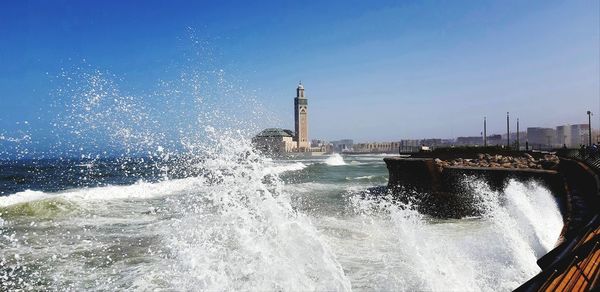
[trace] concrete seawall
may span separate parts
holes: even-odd
[[[484,180],[494,190],[502,190],[509,179],[514,179],[520,181],[529,181],[534,180],[541,183],[550,189],[560,202],[564,200],[565,190],[564,180],[559,172],[552,170],[500,168],[484,167],[445,167],[440,169],[436,164],[433,158],[411,158],[391,157],[384,159],[389,172],[388,188],[401,200],[417,200],[419,211],[438,217],[458,218],[478,214],[474,199],[464,188],[463,180],[468,177],[474,177]]]
[[[592,161],[560,158],[557,170],[451,166],[440,168],[432,157],[412,158],[400,158],[392,157],[384,159],[390,173],[388,187],[400,200],[417,200],[419,211],[433,216],[458,218],[475,214],[474,201],[463,188],[463,178],[474,176],[487,182],[492,189],[501,190],[509,179],[524,181],[534,180],[547,186],[556,199],[562,215],[564,224],[555,248],[536,261],[542,271],[515,290],[519,291],[588,291],[598,289],[600,281],[600,158]]]

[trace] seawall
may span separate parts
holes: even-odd
[[[536,264],[542,269],[540,273],[519,287],[516,291],[590,291],[598,288],[600,283],[600,158],[572,159],[561,157],[557,166],[552,170],[486,167],[440,166],[429,152],[428,157],[408,158],[392,157],[384,159],[390,173],[388,187],[401,200],[417,200],[420,212],[440,217],[452,217],[457,218],[476,214],[472,199],[463,188],[463,178],[474,176],[487,182],[492,189],[501,190],[509,179],[524,181],[534,180],[543,184],[550,189],[556,199],[562,215],[564,224],[555,248],[539,259]],[[457,153],[448,153],[446,159],[454,159],[460,157]]]
[[[541,183],[547,187],[556,195],[558,200],[563,201],[565,192],[564,180],[559,172],[554,170],[528,169],[485,167],[471,167],[457,166],[439,167],[436,163],[434,158],[412,158],[390,157],[384,159],[389,172],[388,188],[399,199],[408,201],[416,200],[420,212],[439,217],[458,218],[466,216],[477,215],[477,209],[471,196],[465,191],[463,181],[466,177],[475,177],[486,181],[493,190],[501,190],[509,179],[514,179],[520,181],[527,181],[534,180]]]

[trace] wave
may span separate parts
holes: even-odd
[[[27,217],[41,219],[55,218],[59,216],[68,214],[77,211],[78,207],[71,202],[60,198],[48,198],[39,200],[24,202],[3,207],[0,207],[0,215],[3,219],[0,220],[10,220],[19,217]]]
[[[255,151],[250,140],[259,125],[267,121],[263,106],[255,102],[246,90],[230,82],[225,71],[193,63],[193,70],[183,70],[177,79],[161,81],[149,97],[123,94],[120,78],[100,71],[64,73],[66,87],[58,90],[57,105],[65,109],[55,125],[65,125],[65,133],[76,135],[74,140],[89,149],[123,150],[128,156],[149,155],[165,162],[174,163],[185,177],[201,172],[201,176],[161,181],[156,183],[140,182],[132,185],[74,189],[57,193],[26,191],[0,198],[0,206],[18,213],[35,205],[61,201],[86,210],[80,214],[48,221],[39,229],[29,225],[36,217],[15,218],[2,215],[0,233],[3,253],[0,268],[2,287],[11,290],[85,290],[92,286],[97,290],[222,291],[226,290],[291,291],[351,291],[350,282],[327,242],[323,240],[309,218],[291,206],[291,198],[278,174],[307,167],[301,163],[278,166]],[[166,102],[156,109],[150,101],[156,96],[164,97]],[[157,205],[161,210],[140,214],[139,210],[154,210]]]
[[[203,185],[205,179],[193,177],[192,178],[176,179],[153,183],[140,181],[132,185],[120,186],[112,186],[74,189],[55,193],[28,190],[6,196],[0,197],[0,207],[7,207],[13,205],[48,199],[62,199],[75,202],[82,202],[133,199],[144,199],[156,197],[167,196],[178,193]]]
[[[46,205],[61,200],[91,210],[83,214],[101,214],[93,220],[87,220],[82,216],[69,216],[61,219],[60,226],[78,231],[78,221],[83,220],[92,225],[94,244],[98,241],[97,255],[82,259],[93,261],[102,259],[102,266],[98,266],[93,275],[95,280],[105,283],[102,288],[128,287],[146,290],[322,290],[351,291],[350,283],[337,259],[308,217],[292,208],[290,197],[277,173],[307,167],[297,163],[279,167],[263,161],[257,153],[247,153],[246,142],[223,141],[232,151],[206,158],[202,163],[211,172],[204,176],[150,183],[142,182],[127,186],[113,186],[71,190],[60,193],[51,193],[27,191],[0,198],[0,205],[4,207],[2,224],[16,224],[14,213],[26,216],[22,211],[36,205]],[[134,228],[137,217],[157,217],[166,216],[167,220],[151,221],[152,227],[144,228],[144,234],[154,239],[146,247],[126,246],[127,253],[138,253],[145,258],[152,258],[157,264],[136,266],[122,276],[113,272],[117,265],[105,259],[113,246],[123,248],[121,242],[132,235],[123,228]],[[73,262],[60,264],[52,259],[35,261],[44,266],[44,271],[38,275],[55,278],[54,287],[84,287],[78,271],[66,274],[61,271],[80,264],[79,257],[71,254]],[[73,250],[85,250],[90,244],[79,239],[73,234],[50,234],[54,247],[61,250],[67,245]],[[161,206],[159,214],[151,212],[146,216],[136,212],[133,218],[123,218],[122,212],[131,212],[145,206]],[[21,258],[14,266],[36,269]],[[40,258],[50,256],[41,248],[35,248]],[[32,220],[45,213],[37,210],[28,217]],[[24,278],[9,278],[8,283],[20,283]],[[165,197],[157,203],[149,204],[157,197]],[[26,281],[43,281],[38,278],[25,278]],[[7,243],[17,249],[20,242]],[[143,278],[136,277],[137,271],[143,271]],[[111,236],[101,233],[105,231],[117,233]],[[121,232],[125,236],[113,241]],[[240,154],[248,158],[240,161]],[[105,265],[112,269],[103,269]]]
[[[367,175],[369,176],[361,176],[352,178],[348,178],[348,177],[345,179],[350,180],[370,180],[374,178],[376,176],[372,175]]]
[[[4,207],[17,204],[33,201],[45,199],[51,196],[51,194],[39,191],[26,190],[26,191],[16,193],[5,196],[0,197],[0,207]]]
[[[278,165],[266,167],[265,168],[264,175],[271,174],[280,174],[286,172],[296,171],[304,169],[309,166],[301,162],[296,162],[294,163],[282,165]]]
[[[562,226],[562,220],[554,199],[548,190],[536,184],[527,184],[511,181],[503,192],[494,192],[482,181],[467,182],[480,198],[484,216],[474,219],[448,220],[433,220],[417,212],[414,206],[398,203],[390,204],[391,198],[384,200],[358,196],[352,197],[351,202],[357,216],[352,219],[353,223],[328,222],[355,234],[369,234],[363,240],[337,244],[335,248],[344,265],[348,265],[359,259],[356,255],[371,252],[378,253],[371,257],[375,262],[369,266],[378,265],[387,268],[373,270],[368,267],[355,266],[355,272],[364,276],[353,281],[353,286],[377,290],[391,290],[474,291],[512,290],[537,273],[536,259],[551,248],[557,239]]]
[[[374,180],[386,180],[387,182],[388,176],[386,175],[367,175],[367,176],[349,177],[344,178],[349,181],[356,180],[365,180],[369,181]]]
[[[277,175],[270,176],[268,182],[264,181],[265,175],[307,167],[297,163],[276,168],[261,161],[260,157],[252,156],[240,166],[240,162],[221,154],[213,158],[227,173],[219,173],[219,183],[208,186],[200,194],[172,197],[185,216],[168,224],[164,231],[165,245],[170,248],[165,260],[172,268],[154,276],[169,283],[166,290],[334,290],[343,291],[350,290],[350,283],[335,256],[326,243],[320,239],[318,232],[307,217],[293,208],[291,204],[290,195]],[[234,143],[234,149],[245,150]]]
[[[337,166],[346,165],[346,163],[341,155],[337,153],[334,153],[325,160],[325,164],[332,166]]]

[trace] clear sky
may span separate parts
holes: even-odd
[[[274,114],[274,121],[263,125],[293,128],[293,98],[298,81],[302,79],[309,101],[310,138],[329,139],[352,138],[357,141],[480,135],[483,115],[488,117],[489,133],[503,132],[506,111],[521,119],[521,128],[586,122],[587,109],[597,112],[596,122],[600,117],[600,1],[351,1],[3,1],[0,12],[0,136],[21,131],[26,120],[28,129],[39,137],[48,132],[58,109],[52,105],[60,74],[78,74],[77,66],[113,73],[130,93],[142,95],[162,80],[173,78],[181,68],[197,64],[189,61],[189,51],[198,50],[215,70],[223,70]]]

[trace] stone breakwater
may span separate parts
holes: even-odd
[[[440,171],[448,167],[471,167],[494,168],[523,169],[557,170],[560,159],[555,154],[546,154],[541,158],[537,159],[526,152],[523,156],[519,157],[498,155],[482,154],[478,154],[476,159],[468,159],[458,158],[450,160],[444,160],[437,158],[433,160]]]

